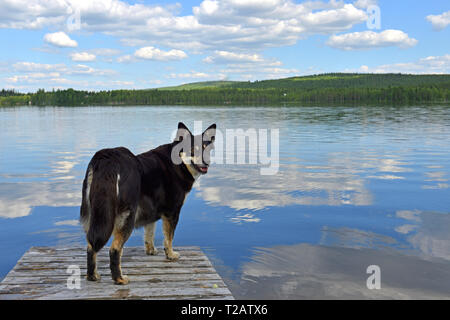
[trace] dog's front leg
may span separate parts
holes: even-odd
[[[155,232],[156,222],[151,222],[153,223],[148,224],[144,227],[145,231],[145,235],[144,237],[146,254],[149,255],[156,255],[158,252],[155,246],[154,245],[154,236]]]
[[[175,230],[178,220],[178,218],[172,218],[174,217],[169,218],[163,215],[162,218],[163,222],[164,244],[164,248],[166,256],[167,259],[173,261],[179,259],[179,253],[174,251],[173,250],[172,244]]]

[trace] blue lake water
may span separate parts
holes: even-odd
[[[277,299],[328,298],[332,299],[351,298],[450,298],[450,108],[446,106],[399,107],[138,107],[36,107],[0,108],[0,280],[30,246],[85,245],[84,234],[78,222],[82,180],[89,160],[97,150],[107,147],[125,146],[137,154],[169,142],[179,120],[193,128],[195,121],[202,121],[204,129],[214,121],[223,133],[228,129],[279,129],[279,169],[276,175],[261,175],[260,164],[213,164],[207,175],[200,178],[185,203],[175,235],[174,246],[197,245],[206,252],[236,298],[273,298]],[[381,273],[381,289],[368,290],[366,283],[368,278],[367,266],[378,265]],[[143,245],[143,230],[137,229],[125,246]],[[155,243],[161,247],[163,238],[159,222]]]

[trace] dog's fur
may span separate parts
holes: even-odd
[[[209,165],[209,154],[215,138],[216,124],[212,125],[200,135],[194,137],[184,124],[180,122],[175,140],[171,143],[160,146],[145,153],[136,156],[126,148],[122,147],[111,149],[104,149],[97,152],[91,160],[88,166],[82,188],[82,201],[80,213],[80,219],[86,233],[87,243],[87,279],[93,281],[99,280],[96,265],[96,254],[108,241],[110,237],[114,236],[110,249],[110,265],[112,277],[116,284],[128,284],[128,278],[122,274],[120,263],[123,246],[134,228],[145,226],[145,245],[146,253],[152,255],[157,253],[153,240],[156,220],[163,219],[164,248],[167,259],[174,260],[179,259],[179,254],[173,250],[172,243],[181,208],[196,179],[201,175],[206,173]],[[182,141],[188,141],[187,137],[192,141],[189,150],[183,149],[179,154],[181,161],[178,165],[171,160],[172,153],[177,151]],[[205,155],[204,159],[198,156],[199,150]],[[200,140],[201,146],[197,145]]]

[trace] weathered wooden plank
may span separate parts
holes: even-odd
[[[202,268],[155,268],[142,267],[140,268],[128,268],[127,270],[123,270],[124,274],[129,275],[148,275],[175,274],[199,274],[216,273],[215,269],[206,267]],[[59,269],[30,270],[32,269],[24,270],[11,270],[8,276],[25,277],[41,276],[45,276],[52,277],[56,275],[68,275],[67,270],[63,268]],[[110,273],[109,269],[104,268],[98,270],[100,275],[109,275]],[[85,269],[80,269],[83,276]]]
[[[128,285],[120,286],[115,285],[110,278],[102,279],[97,282],[90,282],[80,278],[80,289],[69,289],[67,286],[67,279],[61,279],[55,283],[38,283],[30,284],[32,283],[22,284],[0,284],[0,294],[6,294],[10,292],[27,294],[30,290],[34,291],[37,290],[45,292],[58,291],[66,291],[69,295],[72,291],[81,290],[105,291],[103,292],[114,291],[122,287],[126,289],[131,287],[136,288],[153,288],[151,289],[160,288],[225,288],[226,286],[222,280],[186,280],[166,282],[158,281],[135,281],[135,283],[130,282]]]
[[[173,263],[175,262],[157,261],[139,262],[127,261],[123,261],[121,264],[122,268],[168,268],[166,269],[174,268],[193,268],[212,267],[211,263],[208,261],[193,261],[184,260]],[[77,261],[80,263],[68,262],[51,262],[47,263],[43,262],[28,262],[18,262],[15,268],[16,271],[23,270],[37,270],[58,269],[62,269],[66,270],[70,265],[78,265],[80,269],[84,269],[86,264],[84,261]],[[109,260],[108,263],[98,263],[97,266],[98,269],[107,268],[109,269]]]
[[[133,300],[234,300],[234,298],[231,294],[223,295],[203,295],[199,294],[201,295],[171,296],[170,295],[164,296],[140,297],[131,297],[127,296],[124,298],[120,298],[120,295],[111,297],[93,298],[78,298],[78,300],[118,300],[120,299],[125,300],[129,299]],[[47,297],[42,297],[36,298],[32,296],[30,297],[24,297],[23,295],[15,294],[8,295],[4,295],[0,296],[0,300],[52,300]],[[76,298],[53,298],[53,300],[76,300]]]
[[[127,298],[136,299],[151,298],[169,296],[179,296],[214,295],[225,295],[229,294],[228,289],[223,285],[219,283],[203,282],[183,282],[168,284],[153,284],[138,282],[122,286],[115,285],[110,281],[102,283],[98,283],[86,282],[81,284],[81,289],[68,289],[66,283],[60,284],[39,284],[17,285],[0,285],[0,295],[9,294],[22,295],[24,299],[31,298],[37,299],[41,298],[48,299],[94,299],[117,298],[122,299]]]
[[[51,255],[56,255],[61,256],[65,254],[85,254],[86,250],[86,247],[32,247],[27,251],[27,255],[36,255],[43,254],[48,256]],[[203,253],[199,247],[192,247],[176,247],[172,248],[176,251],[180,251],[184,254],[192,254],[203,255]],[[128,253],[135,254],[141,254],[145,252],[143,245],[142,247],[123,247],[124,254]],[[110,247],[105,247],[100,250],[99,254],[104,253],[108,253]],[[158,251],[164,252],[163,247],[157,247]]]
[[[86,263],[86,254],[82,255],[66,256],[25,256],[18,261],[18,263],[27,262],[39,262],[44,263],[49,262],[73,262]],[[164,254],[161,254],[152,256],[142,255],[142,252],[141,255],[132,256],[128,255],[122,255],[122,262],[150,262],[148,263],[157,262],[171,262],[167,260]],[[210,261],[206,256],[194,255],[196,256],[186,256],[182,255],[178,261],[179,262],[183,263],[186,261]],[[103,255],[97,255],[97,262],[109,262],[109,256]]]
[[[153,283],[162,282],[166,283],[168,282],[191,281],[200,281],[215,280],[222,281],[221,277],[216,273],[187,274],[167,274],[145,275],[141,274],[137,275],[129,275],[130,282],[137,282],[135,281]],[[2,285],[11,284],[28,284],[51,283],[61,283],[67,281],[68,274],[63,275],[55,275],[51,277],[45,276],[35,276],[37,275],[22,277],[7,276],[1,283]],[[108,275],[105,273],[106,281],[109,279]],[[81,277],[84,278],[84,275]]]

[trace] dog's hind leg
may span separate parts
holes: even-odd
[[[94,250],[90,244],[88,244],[87,251],[87,275],[86,277],[88,281],[96,281],[100,280],[100,276],[97,271],[97,265],[96,258],[97,254]]]
[[[110,266],[112,278],[115,283],[121,285],[128,284],[129,281],[127,277],[122,274],[121,265],[121,258],[123,250],[123,246],[128,239],[132,232],[134,225],[134,214],[130,211],[125,211],[116,218],[113,233],[114,239],[113,239],[109,253],[110,257]]]
[[[166,256],[167,259],[173,261],[178,259],[179,257],[179,253],[174,251],[173,250],[172,244],[174,236],[175,229],[178,221],[178,219],[174,217],[172,218],[167,217],[163,215],[162,218],[163,223],[164,243],[164,248]]]
[[[90,228],[91,218],[91,206],[89,198],[90,194],[90,190],[93,178],[93,173],[92,168],[88,167],[85,178],[83,182],[82,202],[80,209],[80,221],[87,235]],[[93,245],[90,242],[87,236],[88,247],[87,245],[87,273],[86,277],[88,281],[96,281],[100,280],[100,276],[97,271],[97,263],[96,259],[99,248],[94,249]]]
[[[156,225],[156,221],[145,225],[144,230],[145,228],[145,233],[144,237],[146,254],[149,255],[156,255],[158,252],[154,245],[154,237]]]

